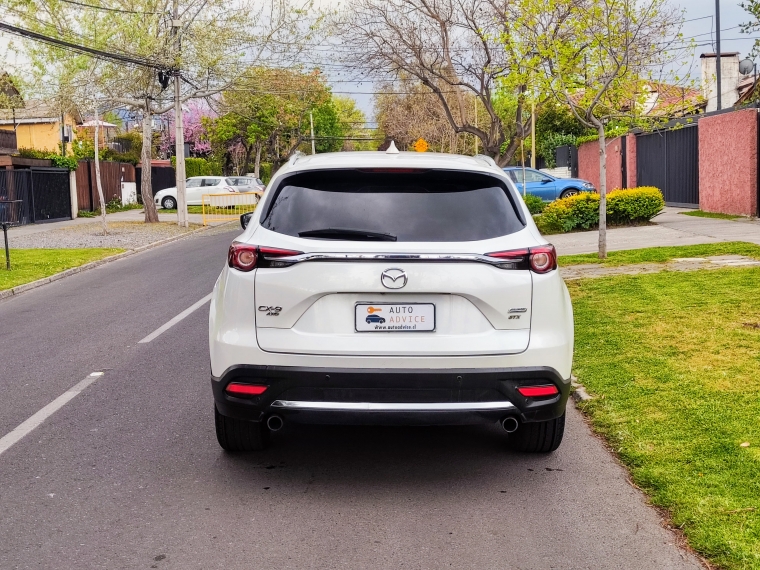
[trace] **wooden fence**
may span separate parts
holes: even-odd
[[[105,202],[107,203],[115,199],[121,199],[121,182],[135,182],[135,167],[129,163],[111,162],[102,161],[100,165],[100,172]],[[78,210],[95,211],[99,206],[99,200],[95,174],[95,166],[94,161],[79,161],[76,173],[76,180],[78,204]]]

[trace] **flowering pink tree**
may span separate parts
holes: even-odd
[[[184,142],[190,144],[190,153],[195,156],[207,156],[211,151],[211,145],[208,138],[208,134],[203,124],[203,117],[216,118],[216,114],[204,100],[190,100],[184,107],[183,112]],[[160,151],[165,154],[173,154],[175,143],[175,129],[173,113],[168,113],[164,116],[168,119],[168,128],[161,133]]]

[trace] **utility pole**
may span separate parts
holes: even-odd
[[[310,123],[311,145],[311,152],[313,156],[315,153],[315,146],[314,133],[313,118],[313,114],[310,110]]]
[[[721,54],[720,33],[721,29],[720,18],[720,0],[715,0],[716,12],[716,66],[717,88],[717,110],[722,110],[721,74]]]
[[[535,111],[535,100],[532,96],[531,107],[531,167],[536,170],[536,152],[535,129],[535,124],[536,120]]]
[[[475,123],[476,129],[478,126],[478,108],[477,104],[478,102],[477,98],[475,98]],[[478,153],[478,137],[476,136],[474,137],[475,145],[475,155],[479,154]]]
[[[179,32],[180,25],[179,14],[179,0],[173,0],[173,9],[172,32],[174,39],[175,56],[174,85],[175,127],[175,158],[178,225],[187,228],[188,223],[185,182],[186,176],[184,148],[184,134],[182,114],[181,89],[181,74],[180,70],[181,56],[181,40]]]

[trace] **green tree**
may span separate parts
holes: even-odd
[[[537,71],[536,76],[543,89],[553,94],[558,101],[569,108],[579,123],[597,132],[599,137],[600,174],[599,235],[599,258],[607,257],[606,230],[606,194],[607,190],[605,125],[616,118],[637,116],[647,95],[647,85],[656,73],[663,74],[676,55],[670,48],[680,41],[679,33],[683,18],[679,10],[668,8],[668,0],[552,0],[552,10],[546,11],[544,3],[536,0],[515,0],[510,8],[518,25],[515,34],[535,47],[529,65]]]
[[[336,152],[342,149],[343,145],[343,138],[346,132],[344,125],[340,120],[337,108],[331,97],[320,105],[316,106],[312,112],[314,124],[315,141],[315,149],[317,153],[332,152]]]
[[[342,149],[343,151],[375,150],[379,142],[377,135],[376,129],[368,127],[366,115],[357,107],[355,100],[349,97],[333,95],[332,102],[336,109],[343,133],[344,138]]]
[[[174,93],[168,86],[180,73],[179,96],[181,101],[214,96],[232,84],[246,64],[262,61],[277,62],[300,51],[305,38],[314,34],[311,0],[274,0],[264,3],[253,0],[238,0],[233,10],[225,0],[149,0],[99,0],[95,3],[48,0],[0,0],[0,11],[9,14],[25,28],[41,34],[103,52],[95,57],[102,60],[94,74],[91,53],[67,50],[45,43],[24,42],[25,55],[31,59],[36,75],[36,84],[66,86],[62,91],[75,93],[83,86],[104,107],[108,105],[126,107],[141,117],[143,126],[142,163],[150,164],[153,136],[153,116],[173,109]],[[146,221],[158,221],[152,196],[150,168],[142,168],[142,190]]]
[[[257,67],[248,69],[234,85],[223,92],[217,110],[220,116],[208,125],[209,135],[217,155],[222,154],[226,173],[232,168],[236,152],[242,154],[240,168],[247,170],[251,155],[256,156],[254,171],[258,175],[261,156],[265,155],[272,163],[274,171],[295,152],[310,135],[310,111],[314,114],[316,135],[323,133],[325,137],[342,136],[336,110],[330,106],[331,95],[322,74],[317,71],[309,73],[285,69]],[[324,139],[332,144],[335,139]]]

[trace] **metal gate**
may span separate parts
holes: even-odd
[[[71,219],[71,193],[69,171],[64,169],[54,168],[31,168],[33,204],[33,219],[35,223]]]
[[[698,127],[694,125],[677,129],[636,136],[637,186],[653,186],[662,190],[666,205],[693,208],[699,208],[699,168]]]
[[[19,224],[24,225],[33,222],[31,170],[0,170],[0,200],[7,201],[22,200]]]

